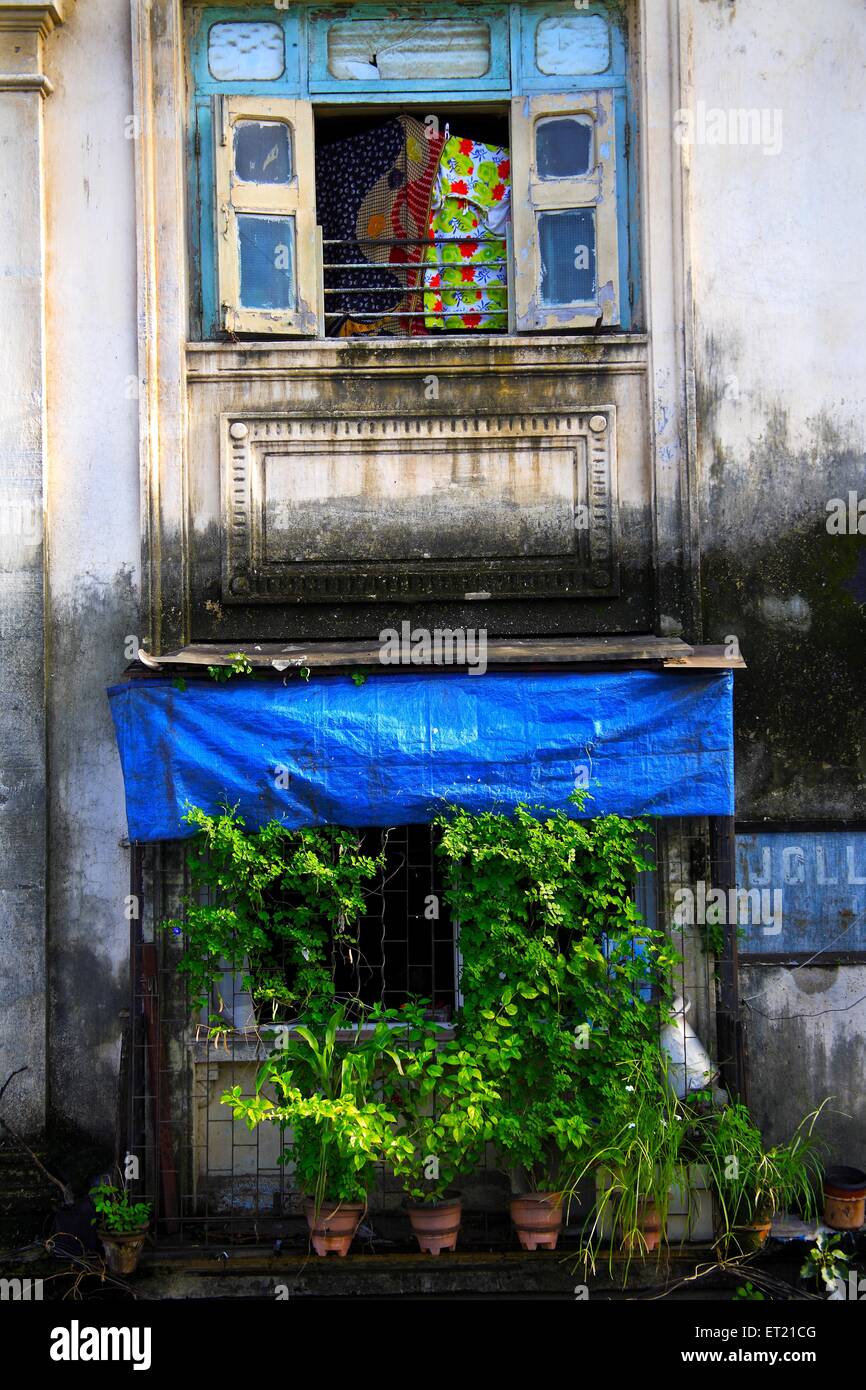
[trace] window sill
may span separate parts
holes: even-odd
[[[641,333],[607,333],[579,335],[507,335],[485,336],[464,335],[419,339],[312,339],[236,342],[190,342],[187,346],[187,375],[191,381],[238,377],[266,378],[273,375],[347,369],[362,370],[367,366],[379,373],[383,370],[463,370],[472,365],[490,369],[570,368],[588,371],[606,370],[642,373],[646,370],[648,335]]]

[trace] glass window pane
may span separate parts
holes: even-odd
[[[295,230],[293,217],[277,217],[254,214],[237,214],[240,263],[240,299],[242,307],[271,310],[293,309],[296,303],[294,273],[295,251],[294,244]]]
[[[211,27],[208,37],[208,66],[211,74],[216,80],[227,81],[253,80],[258,81],[273,80],[282,75],[285,65],[283,31],[278,23],[262,22],[233,21],[216,23]]]
[[[287,184],[292,178],[291,142],[288,125],[277,122],[261,122],[249,120],[236,123],[234,130],[235,174],[240,180],[262,184]]]
[[[541,299],[545,305],[563,305],[594,300],[596,288],[596,243],[594,210],[588,208],[539,213],[539,243],[541,259]]]
[[[536,64],[540,72],[546,75],[571,76],[598,74],[606,71],[610,62],[610,36],[606,19],[599,15],[565,15],[546,18],[539,23],[536,33]]]
[[[463,79],[486,75],[490,65],[490,29],[487,23],[471,19],[447,19],[419,21],[364,20],[336,22],[329,27],[327,38],[329,74],[339,80],[394,80],[436,78]]]
[[[536,130],[536,159],[538,176],[543,179],[567,178],[586,174],[590,171],[592,154],[592,121],[585,117],[568,117],[545,120],[538,123]]]

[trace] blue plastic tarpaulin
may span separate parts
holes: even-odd
[[[222,685],[191,681],[182,692],[167,679],[143,677],[108,689],[124,777],[129,838],[141,842],[181,838],[193,832],[182,816],[190,804],[211,812],[228,803],[252,828],[278,817],[292,828],[306,825],[385,826],[427,821],[450,802],[472,810],[508,810],[521,801],[578,814],[568,796],[589,777],[592,798],[583,815],[733,815],[732,672],[631,670],[619,672],[488,673],[482,676],[452,673],[373,676],[359,687],[344,675],[286,683],[235,679]]]

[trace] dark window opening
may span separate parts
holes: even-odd
[[[397,1009],[411,997],[429,1000],[429,1013],[441,1022],[451,1021],[456,1007],[456,951],[453,925],[443,897],[442,862],[436,855],[437,832],[433,826],[417,824],[383,830],[363,831],[363,852],[374,855],[384,846],[386,865],[377,882],[367,889],[367,910],[354,933],[355,942],[335,950],[333,975],[337,995]]]

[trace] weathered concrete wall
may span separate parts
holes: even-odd
[[[3,326],[3,349],[0,357],[0,707],[0,1081],[25,1066],[4,1099],[4,1112],[24,1131],[37,1132],[44,1123],[46,987],[45,938],[46,785],[43,649],[45,631],[43,589],[43,492],[45,433],[43,226],[41,42],[37,27],[27,28],[27,18],[1,13],[0,21],[9,26],[0,31],[0,91],[0,322]]]
[[[741,816],[834,819],[866,815],[866,746],[864,742],[864,687],[866,675],[866,539],[826,533],[826,501],[854,489],[865,495],[864,438],[866,431],[866,286],[862,272],[862,197],[866,166],[866,99],[861,78],[866,55],[866,25],[860,0],[835,0],[817,7],[809,0],[794,0],[782,10],[770,0],[691,0],[693,27],[691,107],[697,141],[689,147],[702,503],[702,567],[707,641],[737,635],[750,670],[737,678],[737,810]],[[715,144],[714,109],[740,124],[737,111],[758,111],[760,143]]]
[[[118,843],[125,830],[122,783],[104,688],[125,665],[124,638],[138,633],[139,497],[134,174],[129,16],[125,0],[81,0],[67,27],[51,38],[46,61],[56,89],[46,106],[46,183],[48,191],[49,551],[49,806],[50,1119],[57,1129],[113,1138],[122,1008],[128,1004],[128,927],[123,898],[129,891],[128,851]]]
[[[737,814],[750,819],[832,821],[866,817],[866,538],[828,534],[826,503],[855,490],[866,496],[866,345],[862,330],[866,305],[862,260],[862,189],[866,175],[866,99],[861,78],[866,54],[866,17],[860,0],[793,0],[782,8],[768,0],[688,0],[692,22],[691,89],[688,99],[695,140],[689,147],[701,507],[702,576],[706,641],[737,635],[749,669],[735,678]],[[742,971],[756,1116],[773,1138],[787,1136],[807,1110],[830,1094],[850,1117],[828,1116],[821,1125],[841,1160],[863,1163],[866,1108],[862,1085],[866,1023],[864,970],[851,966],[790,970],[781,966]]]
[[[866,1034],[862,1001],[866,995],[866,966],[805,967],[792,973],[784,967],[755,965],[742,967],[741,990],[750,1044],[754,1118],[772,1141],[788,1139],[805,1115],[831,1096],[815,1131],[829,1144],[838,1161],[862,1167],[866,1153],[866,1132],[863,1121],[863,1078],[866,1073]]]

